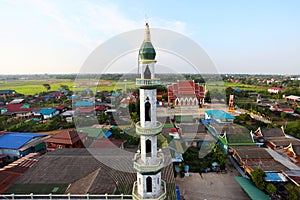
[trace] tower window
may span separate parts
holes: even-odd
[[[144,72],[144,79],[151,79],[151,72],[147,64],[145,71]]]
[[[146,191],[148,192],[152,192],[152,179],[149,175],[146,179]]]
[[[145,121],[151,121],[151,104],[148,102],[146,102],[145,105]]]
[[[151,150],[152,152],[151,147],[151,140],[147,139],[146,142],[146,155],[147,157],[151,157]]]

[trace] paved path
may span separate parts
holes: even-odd
[[[233,172],[229,172],[225,174],[212,172],[210,173],[202,173],[202,177],[197,173],[191,173],[190,172],[191,176],[182,178],[176,178],[176,184],[179,186],[181,194],[184,196],[185,200],[225,200],[223,199],[230,200],[248,200],[250,199],[237,182],[235,181],[234,176],[237,174]]]

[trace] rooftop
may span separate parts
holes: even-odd
[[[43,137],[47,135],[41,134],[31,133],[17,132],[15,133],[5,133],[2,135],[0,135],[0,148],[13,149],[18,149],[33,139],[39,137]]]
[[[127,194],[131,194],[133,184],[136,179],[136,173],[133,167],[132,160],[135,154],[118,148],[114,149],[107,148],[101,149],[72,149],[58,149],[45,155],[21,177],[17,181],[15,186],[22,185],[27,186],[19,193],[39,193],[38,190],[33,187],[28,188],[30,185],[37,184],[43,185],[53,190],[53,185],[61,185],[68,184],[69,186],[68,190],[63,191],[62,193],[74,192],[84,194],[104,194],[106,193],[111,194],[115,191],[115,187],[120,193]],[[173,165],[166,165],[171,163],[169,153],[166,157],[166,164],[162,171],[162,177],[167,183],[174,184],[175,182],[173,174]],[[13,192],[14,185],[8,192]]]
[[[205,112],[206,114],[211,116],[214,119],[222,119],[220,120],[227,119],[234,119],[234,117],[230,114],[222,110],[206,110]]]

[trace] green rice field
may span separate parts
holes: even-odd
[[[60,89],[61,89],[61,85],[67,85],[71,91],[80,91],[89,88],[94,92],[98,91],[99,90],[101,91],[106,90],[108,91],[120,89],[124,90],[125,86],[125,82],[110,81],[98,80],[83,80],[85,79],[75,81],[75,82],[70,80],[60,79],[51,79],[49,80],[12,80],[4,81],[0,82],[0,90],[5,90],[10,89],[14,90],[18,93],[26,95],[33,95],[37,94],[41,92],[45,92],[47,91],[43,84],[50,84],[51,88],[50,90],[53,91]],[[133,82],[126,82],[126,88],[128,89],[135,88],[135,83]],[[99,84],[97,87],[97,82],[100,83],[103,81],[105,83],[103,84]]]

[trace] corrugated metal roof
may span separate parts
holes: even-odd
[[[249,179],[242,177],[234,177],[235,179],[240,185],[243,189],[249,196],[251,199],[256,200],[268,200],[270,199],[268,195],[267,195],[262,191],[257,188]]]
[[[38,113],[42,114],[43,115],[48,115],[52,114],[56,112],[56,109],[52,108],[42,108]]]
[[[205,113],[207,113],[207,114],[212,116],[212,118],[217,119],[234,119],[234,117],[228,113],[222,110],[206,110]]]
[[[16,132],[18,133],[6,133],[0,136],[0,148],[11,149],[18,149],[24,145],[31,140],[37,137],[42,137],[47,135],[42,134],[26,133],[20,132]]]
[[[93,106],[94,105],[93,102],[85,101],[80,101],[75,103],[75,107],[80,107],[89,106]]]

